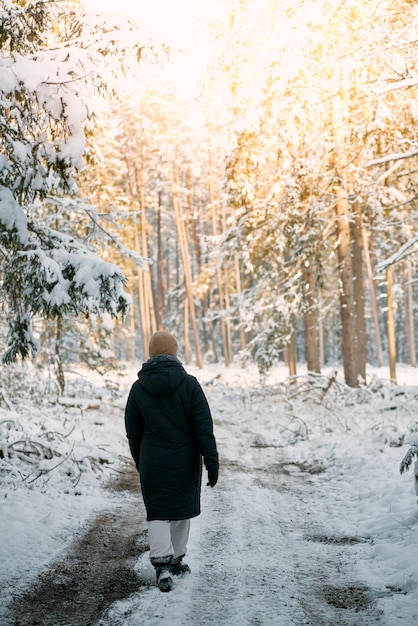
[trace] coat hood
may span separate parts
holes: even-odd
[[[187,375],[185,370],[180,362],[176,357],[161,355],[149,359],[138,373],[139,382],[142,388],[153,396],[165,396],[173,394]]]

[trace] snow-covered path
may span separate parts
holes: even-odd
[[[294,562],[291,546],[282,532],[280,523],[283,498],[278,493],[253,484],[253,475],[227,471],[223,478],[220,493],[210,492],[207,498],[205,515],[197,522],[198,540],[194,549],[204,557],[198,570],[196,589],[208,587],[204,598],[196,602],[188,620],[190,624],[273,624],[278,622],[278,616],[285,615],[287,624],[305,624],[304,613],[298,602],[294,577]]]
[[[114,606],[109,615],[108,624],[136,625],[140,615],[143,623],[152,626],[170,618],[172,624],[208,625],[221,624],[278,624],[278,615],[285,615],[286,619],[281,623],[290,625],[307,623],[296,596],[293,555],[285,537],[281,532],[277,514],[282,500],[270,492],[266,499],[265,488],[252,485],[252,476],[229,471],[223,478],[219,489],[206,493],[204,499],[204,513],[193,521],[188,560],[193,574],[175,581],[175,589],[169,594],[162,594],[154,587],[142,590],[135,601],[129,600]],[[139,575],[145,582],[154,582],[154,573],[148,561],[148,555],[144,554],[140,559],[136,568]],[[270,502],[266,512],[266,500]]]
[[[313,626],[368,625],[380,623],[379,614],[365,585],[352,579],[356,550],[370,549],[360,538],[356,549],[356,539],[335,535],[335,527],[323,528],[323,511],[317,516],[309,498],[312,488],[312,477],[307,474],[290,474],[270,475],[263,471],[247,472],[226,469],[216,489],[204,491],[202,516],[193,520],[188,560],[193,574],[176,581],[172,593],[162,595],[154,585],[154,574],[146,553],[137,561],[136,572],[145,585],[136,596],[115,604],[100,626],[135,626],[140,623],[151,626],[167,622],[173,625],[208,626],[300,626],[304,624]],[[326,549],[320,538],[334,538]]]
[[[28,622],[13,621],[11,600],[32,587],[39,576],[54,586],[55,567],[59,561],[66,567],[77,556],[89,580],[88,593],[96,594],[95,575],[104,574],[97,584],[97,607],[88,623],[98,626],[153,626],[167,623],[171,626],[405,626],[415,622],[418,597],[417,569],[418,518],[411,474],[398,475],[405,437],[417,431],[418,387],[386,387],[342,393],[334,387],[326,394],[313,384],[284,388],[279,380],[266,385],[257,384],[253,373],[231,370],[226,381],[209,370],[200,374],[212,410],[221,461],[220,480],[214,489],[207,488],[203,480],[202,515],[193,520],[187,560],[193,574],[176,581],[172,593],[163,594],[157,590],[147,551],[145,514],[140,493],[110,493],[98,486],[96,473],[86,470],[76,490],[67,490],[68,477],[63,465],[50,474],[43,490],[39,481],[32,489],[7,489],[0,503],[0,626],[28,626]],[[107,453],[109,460],[128,456],[123,424],[123,406],[133,374],[128,374],[120,398],[73,418],[75,453],[79,456]],[[49,620],[50,626],[86,626],[77,594],[73,598],[66,584],[67,614]],[[40,409],[40,426],[54,433],[70,412]],[[84,533],[89,532],[90,561],[96,570],[83,563]],[[76,561],[72,582],[86,592]],[[136,474],[120,474],[115,464],[113,474],[137,482]],[[36,421],[31,410],[28,422],[36,439]],[[114,533],[113,553],[105,548]],[[126,564],[109,562],[122,558],[126,548]],[[107,538],[93,532],[98,528],[107,531]]]

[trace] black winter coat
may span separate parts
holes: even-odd
[[[132,456],[140,475],[141,489],[147,513],[147,520],[177,520],[191,518],[200,514],[200,499],[203,456],[206,469],[218,469],[218,456],[209,406],[203,391],[197,379],[187,373],[178,359],[170,356],[160,356],[152,358],[143,365],[129,394],[125,414],[126,431]]]

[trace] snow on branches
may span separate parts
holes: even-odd
[[[105,480],[117,459],[115,453],[104,446],[91,443],[95,432],[100,432],[101,422],[98,416],[103,409],[103,402],[111,403],[111,391],[95,388],[82,379],[75,378],[69,386],[69,395],[65,398],[59,397],[59,392],[54,382],[38,372],[32,373],[23,364],[9,366],[3,374],[0,385],[0,483],[16,486],[44,488],[47,483],[63,489],[80,489],[87,483]],[[85,429],[89,429],[89,438],[85,437]]]
[[[418,435],[414,434],[407,439],[407,443],[411,446],[402,459],[400,466],[400,473],[402,474],[408,470],[412,463],[415,457],[417,459],[414,464],[414,472],[415,492],[418,498]]]
[[[117,51],[106,48],[106,40],[115,45],[118,27],[108,23],[102,25],[80,19],[71,2],[40,2],[16,3],[0,0],[0,226],[1,290],[9,324],[7,348],[2,360],[9,362],[36,351],[37,343],[32,330],[32,316],[40,314],[50,317],[107,312],[114,316],[125,313],[130,300],[123,290],[125,279],[118,267],[99,258],[90,244],[86,243],[86,232],[67,205],[59,200],[70,194],[76,209],[78,203],[76,174],[82,168],[86,142],[85,125],[94,115],[95,104],[93,95],[105,85],[105,77],[100,74],[100,61]],[[125,22],[123,28],[125,40],[118,49],[119,55],[129,48],[131,53],[142,48],[137,33],[128,39],[126,31],[131,26]],[[106,36],[99,42],[101,28]]]
[[[413,461],[414,457],[418,457],[418,446],[416,445],[412,445],[407,452],[401,462],[400,467],[400,473],[402,474],[409,469],[409,468]]]
[[[418,458],[418,435],[416,434],[411,436],[407,439],[406,443],[410,445],[409,449],[405,455],[400,465],[400,473],[402,474],[408,470],[413,461],[414,457]]]

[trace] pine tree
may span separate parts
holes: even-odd
[[[72,315],[86,315],[107,312],[112,316],[126,313],[130,299],[124,291],[125,278],[118,266],[104,261],[96,254],[90,241],[91,227],[79,228],[89,212],[79,198],[76,177],[83,165],[88,125],[93,116],[93,92],[95,87],[103,88],[104,81],[99,66],[104,56],[114,52],[115,26],[95,25],[86,33],[82,14],[74,12],[77,3],[33,2],[0,2],[0,218],[1,294],[9,325],[8,344],[2,360],[9,362],[36,352],[38,345],[33,329],[33,317],[39,315],[60,319]],[[140,49],[138,40],[131,45],[131,50]]]
[[[365,377],[366,349],[362,246],[363,228],[379,228],[379,233],[394,242],[416,223],[415,215],[411,163],[410,174],[392,165],[395,159],[416,158],[416,124],[412,123],[415,112],[413,93],[416,89],[416,61],[410,44],[416,39],[416,27],[411,8],[401,1],[377,6],[362,0],[339,3],[338,8],[325,0],[309,2],[255,3],[236,0],[230,35],[225,45],[224,68],[239,119],[236,146],[231,154],[228,178],[231,206],[235,208],[235,230],[231,229],[230,246],[235,252],[237,246],[258,284],[262,284],[262,297],[252,301],[254,312],[264,306],[267,293],[273,303],[275,294],[292,303],[292,314],[298,316],[309,311],[310,279],[304,269],[313,265],[317,289],[326,282],[327,300],[340,301],[342,353],[347,384],[357,386],[360,377]],[[409,212],[397,220],[401,194]],[[378,243],[377,255],[381,258],[385,245],[384,237]],[[399,100],[390,91],[407,90]],[[272,336],[265,327],[264,338],[271,342]],[[316,219],[308,220],[307,206]],[[381,171],[388,167],[388,177]]]

